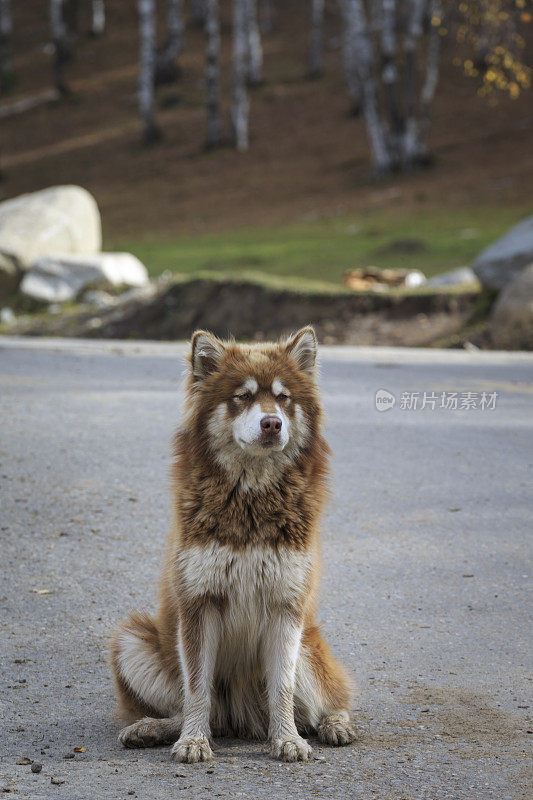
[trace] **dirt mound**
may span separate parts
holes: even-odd
[[[310,322],[314,325],[321,342],[366,345],[385,345],[424,346],[439,345],[446,339],[457,337],[475,315],[480,301],[480,293],[474,290],[462,294],[443,292],[401,294],[345,293],[321,293],[275,288],[248,281],[200,278],[163,283],[148,297],[133,298],[107,309],[98,311],[85,307],[59,316],[45,315],[34,321],[28,320],[9,332],[39,335],[62,335],[105,338],[171,340],[187,339],[195,328],[207,328],[220,337],[232,336],[241,340],[275,339]]]

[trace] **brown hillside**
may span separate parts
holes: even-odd
[[[82,184],[94,193],[102,209],[108,242],[124,235],[160,232],[190,234],[246,225],[269,225],[327,215],[356,213],[378,203],[416,208],[437,203],[455,206],[498,203],[524,205],[530,200],[533,183],[533,109],[531,90],[515,101],[501,97],[496,108],[475,94],[476,85],[451,64],[455,44],[447,40],[442,55],[442,76],[433,112],[432,147],[436,160],[432,169],[377,186],[369,180],[369,161],[363,121],[350,119],[338,48],[339,21],[334,2],[328,5],[326,75],[316,82],[305,79],[309,25],[308,3],[293,1],[278,3],[276,31],[264,39],[266,84],[252,94],[250,153],[241,156],[229,148],[204,153],[203,62],[204,37],[201,31],[189,29],[181,64],[183,76],[177,85],[160,90],[158,120],[164,132],[164,141],[148,150],[140,146],[140,126],[136,112],[137,26],[133,0],[108,1],[108,30],[103,40],[81,36],[74,61],[67,70],[73,97],[1,120],[2,195],[6,197],[52,184],[70,182]],[[1,105],[50,89],[52,81],[51,55],[42,48],[48,40],[46,0],[30,0],[14,5],[16,86]],[[226,112],[228,107],[230,40],[227,3],[223,3],[224,93]]]

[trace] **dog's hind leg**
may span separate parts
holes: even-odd
[[[162,718],[144,717],[130,725],[122,729],[118,738],[121,744],[128,748],[135,748],[152,747],[165,744],[172,744],[179,736],[181,731],[183,719],[181,714],[172,717]]]
[[[154,620],[146,614],[133,614],[116,632],[112,645],[112,666],[122,709],[129,718],[143,717],[121,731],[118,739],[125,747],[146,747],[173,742],[179,735],[182,723],[182,683],[177,657],[172,659],[172,648],[165,652],[164,642]]]
[[[305,732],[315,730],[323,743],[334,745],[344,745],[353,742],[358,736],[355,728],[350,722],[349,710],[353,701],[354,690],[347,675],[332,655],[327,644],[322,638],[318,627],[312,626],[304,630],[296,674],[295,697],[295,717],[298,728]]]

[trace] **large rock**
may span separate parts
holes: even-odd
[[[25,274],[20,287],[22,293],[35,299],[50,302],[62,302],[75,299],[86,287],[102,289],[120,286],[137,287],[146,285],[149,281],[146,268],[136,257],[128,253],[102,253],[90,256],[59,255],[44,257],[35,261]]]
[[[493,289],[500,290],[505,286],[519,273],[526,267],[533,263],[533,215],[518,224],[502,237],[487,248],[476,258],[471,266],[482,284]]]
[[[16,292],[22,277],[22,272],[18,260],[15,256],[0,252],[0,300],[10,296]]]
[[[500,294],[493,308],[490,323],[490,331],[493,344],[500,349],[533,349],[533,264],[521,272]]]
[[[59,186],[20,196],[0,203],[0,252],[17,258],[22,270],[27,269],[31,263],[40,257],[57,253],[92,255],[100,251],[102,241],[101,220],[96,202],[90,193],[78,186]]]

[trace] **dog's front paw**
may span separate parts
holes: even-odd
[[[172,748],[171,753],[174,759],[179,762],[186,763],[192,763],[203,762],[213,759],[213,754],[209,742],[206,736],[202,735],[196,736],[188,736],[182,737],[176,742]]]
[[[355,728],[344,714],[332,714],[322,718],[317,729],[318,737],[321,742],[334,746],[340,746],[349,744],[357,739],[358,735]]]
[[[127,748],[134,748],[153,747],[164,742],[164,739],[161,720],[153,718],[145,717],[122,729],[118,737],[120,743]]]
[[[270,752],[273,757],[286,762],[306,761],[311,753],[312,749],[306,740],[299,736],[295,735],[284,739],[278,738],[272,739],[270,743]]]

